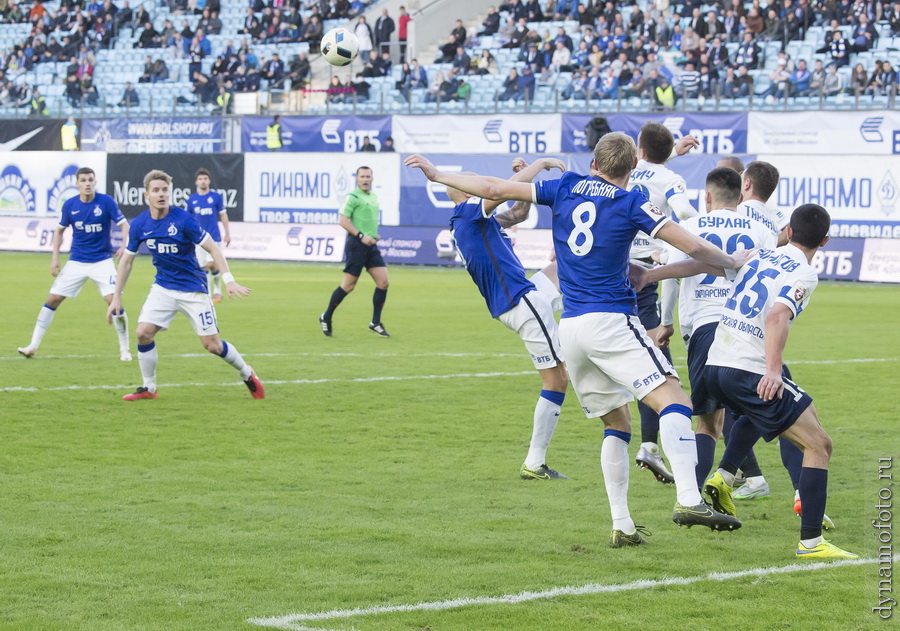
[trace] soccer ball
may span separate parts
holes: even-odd
[[[320,49],[323,56],[330,64],[337,66],[344,66],[349,64],[357,57],[359,45],[357,37],[349,31],[343,28],[337,28],[331,30],[323,36]]]

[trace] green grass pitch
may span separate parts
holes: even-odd
[[[120,398],[141,382],[137,362],[119,362],[114,330],[104,321],[105,306],[91,285],[61,306],[35,360],[20,358],[14,349],[28,342],[36,316],[51,284],[48,255],[0,254],[4,293],[0,341],[0,629],[21,631],[74,630],[252,631],[251,618],[504,595],[591,584],[612,585],[793,565],[800,521],[792,512],[792,491],[774,443],[756,449],[773,491],[772,498],[737,505],[745,527],[723,535],[699,528],[679,530],[670,520],[675,488],[656,483],[648,472],[632,468],[630,502],[634,519],[652,530],[650,546],[612,551],[606,545],[611,522],[599,467],[601,423],[585,419],[570,388],[547,462],[573,479],[556,483],[520,481],[517,474],[530,438],[532,410],[541,384],[518,338],[492,319],[464,270],[393,267],[384,321],[393,338],[384,340],[368,332],[373,284],[366,276],[337,312],[332,340],[321,335],[316,319],[340,278],[339,266],[234,262],[236,278],[254,290],[250,297],[217,306],[222,337],[241,350],[266,385],[267,399],[254,401],[229,365],[205,353],[184,317],[158,336],[160,399],[128,403]],[[667,629],[881,629],[877,615],[877,564],[852,566],[500,604],[380,613],[305,623],[314,628],[388,631]],[[870,559],[877,555],[875,529],[879,458],[900,456],[897,427],[900,290],[894,286],[823,284],[791,333],[786,356],[797,382],[812,394],[834,446],[827,511],[837,524],[834,543]],[[150,260],[141,256],[124,295],[132,333],[152,278]],[[685,362],[681,343],[674,347],[677,365]]]

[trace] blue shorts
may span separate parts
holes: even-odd
[[[758,430],[766,441],[770,441],[793,425],[799,417],[813,402],[813,398],[789,379],[782,374],[785,386],[781,399],[775,398],[770,401],[764,401],[757,395],[757,387],[762,375],[733,368],[717,366],[707,366],[704,374],[705,384],[710,394],[735,412],[746,415]]]
[[[645,330],[649,331],[656,328],[660,325],[661,318],[658,301],[658,283],[650,283],[643,288],[636,294],[637,304],[637,314],[640,321]]]
[[[353,276],[359,277],[363,269],[369,270],[378,267],[386,267],[381,253],[377,245],[365,245],[354,236],[348,234],[345,245],[345,265],[344,272]]]
[[[705,374],[707,370],[707,360],[709,349],[714,341],[718,322],[713,322],[701,326],[693,331],[689,339],[687,351],[688,355],[688,370],[691,387],[691,398],[694,415],[701,415],[711,414],[725,406],[719,399],[711,394],[705,383]]]

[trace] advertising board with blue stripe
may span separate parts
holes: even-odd
[[[439,115],[425,116],[399,115],[393,117],[393,135],[397,151],[405,153],[421,153],[426,155],[438,153],[493,154],[560,153],[561,116],[557,114],[529,115],[498,114],[494,115]]]
[[[365,137],[369,138],[376,151],[380,151],[386,138],[392,135],[392,122],[390,116],[372,117],[351,116],[335,117],[293,117],[285,116],[280,119],[282,133],[283,151],[324,152],[357,152],[363,147]],[[266,130],[273,121],[272,117],[246,117],[241,120],[241,151],[246,152],[268,152]]]
[[[281,153],[258,154],[252,153],[244,155],[245,221],[275,223],[337,224],[339,210],[347,195],[356,188],[355,174],[358,167],[367,165],[373,172],[373,191],[379,201],[382,225],[398,225],[400,200],[399,190],[400,174],[399,155],[394,153],[357,153],[353,154],[317,153],[303,153],[290,156],[289,160]]]
[[[142,119],[123,118],[91,119],[82,120],[81,137],[82,150],[105,151],[112,153],[217,153],[222,151],[222,120],[218,118],[164,118]]]
[[[900,112],[886,110],[884,111],[810,112],[750,113],[748,124],[750,130],[749,151],[770,154],[824,155],[891,155],[900,154]]]
[[[844,156],[785,156],[766,154],[759,158],[775,165],[780,171],[779,184],[769,203],[787,210],[809,202],[826,207],[832,218],[831,236],[836,237],[900,239],[900,160],[868,156],[854,156],[851,160]]]
[[[748,152],[748,125],[746,113],[717,113],[713,114],[677,112],[673,113],[643,114],[598,114],[606,117],[609,126],[612,131],[621,131],[636,139],[644,123],[654,121],[662,124],[672,132],[676,140],[685,135],[692,135],[701,143],[691,153],[722,154],[740,154]],[[562,117],[562,140],[561,147],[563,152],[578,152],[589,151],[586,140],[585,128],[595,115],[585,115],[569,114]]]
[[[428,181],[420,170],[401,167],[400,178],[400,225],[433,226],[447,226],[455,206],[448,196],[445,185]],[[472,172],[507,179],[513,175],[511,168],[514,155],[425,154],[439,170],[449,172]],[[532,205],[529,217],[520,225],[523,229],[536,228],[549,228],[551,219],[548,208]],[[539,180],[555,178],[561,175],[558,170],[541,172],[535,179]],[[526,154],[522,156],[530,163],[542,156]]]
[[[88,167],[94,170],[98,190],[103,191],[107,181],[107,158],[104,152],[87,152],[9,151],[0,153],[0,215],[31,217],[58,217],[63,203],[68,199],[78,194],[76,173],[79,167]]]

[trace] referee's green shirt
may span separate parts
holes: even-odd
[[[348,217],[354,226],[366,236],[376,237],[378,233],[379,205],[375,194],[363,192],[359,187],[348,194],[339,213]]]

